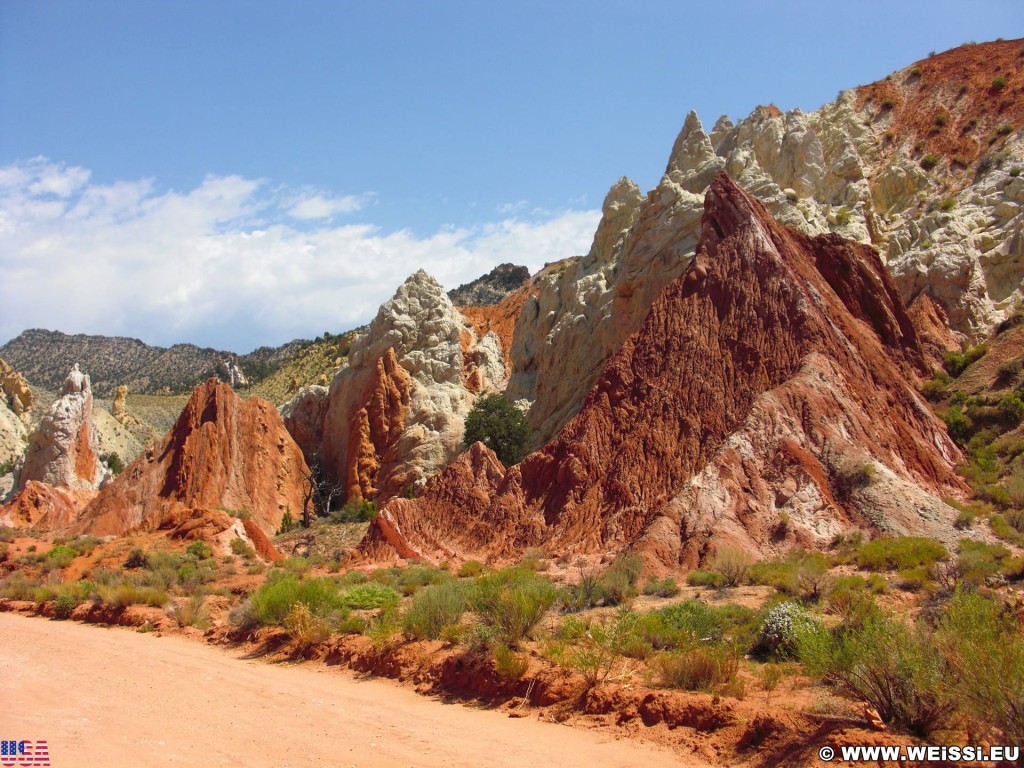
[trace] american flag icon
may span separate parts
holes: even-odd
[[[36,741],[22,740],[0,740],[0,765],[4,768],[12,768],[16,766],[50,766],[50,762],[47,742],[43,740]]]

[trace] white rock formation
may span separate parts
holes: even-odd
[[[385,495],[422,485],[431,475],[451,462],[463,449],[464,420],[479,393],[499,387],[508,377],[498,341],[491,333],[479,340],[463,316],[455,309],[442,286],[422,269],[411,276],[381,308],[368,329],[353,342],[346,365],[331,382],[324,422],[321,456],[325,469],[349,488],[368,473],[363,464],[373,464],[374,485]],[[388,370],[391,353],[402,371]],[[408,405],[398,406],[404,393]],[[293,414],[298,406],[285,406]]]
[[[28,447],[17,469],[17,487],[20,491],[30,479],[52,485],[83,490],[93,490],[100,487],[108,474],[99,459],[99,447],[93,417],[93,401],[89,377],[81,372],[76,363],[63,383],[61,396],[54,402],[30,438]]]
[[[249,385],[248,379],[240,369],[235,358],[233,357],[220,361],[216,369],[221,380],[227,382],[234,389],[241,387],[245,387]]]

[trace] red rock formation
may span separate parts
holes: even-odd
[[[763,206],[720,173],[706,196],[701,241],[691,266],[661,293],[640,330],[613,356],[579,412],[550,444],[506,472],[480,444],[434,479],[417,501],[395,500],[385,506],[361,547],[371,557],[392,553],[453,558],[488,555],[511,557],[529,546],[544,546],[550,553],[618,550],[635,544],[661,562],[694,564],[718,540],[727,539],[757,551],[771,550],[778,531],[773,516],[790,504],[800,515],[788,537],[813,542],[857,524],[924,532],[946,524],[951,511],[916,486],[943,493],[961,487],[951,468],[959,454],[912,385],[926,367],[915,329],[875,251],[831,235],[811,239],[776,223]],[[869,461],[876,461],[892,496],[905,491],[914,508],[894,511],[894,520],[876,519],[846,486],[844,471]]]
[[[911,302],[909,313],[918,333],[922,349],[929,363],[935,368],[940,367],[946,352],[959,350],[961,345],[949,325],[947,313],[940,303],[927,292],[922,292]]]
[[[255,398],[243,402],[227,385],[213,378],[196,388],[183,411],[160,445],[135,460],[84,509],[73,530],[100,535],[123,535],[168,525],[175,527],[191,514],[182,510],[247,510],[253,523],[268,535],[277,531],[286,510],[298,519],[303,507],[303,486],[308,469],[300,450],[285,429],[277,410],[268,402]],[[213,528],[219,527],[217,521],[207,521]]]
[[[389,462],[388,457],[404,428],[406,412],[409,402],[410,376],[399,364],[393,349],[389,348],[379,360],[360,401],[363,405],[353,413],[350,419],[349,439],[344,476],[346,498],[350,500],[376,499],[381,479],[386,481],[388,470],[393,469],[393,459]]]
[[[71,524],[77,517],[79,511],[97,494],[93,491],[79,490],[55,486],[29,479],[22,490],[0,507],[0,524],[18,528],[29,528],[41,530],[50,530],[63,528]]]
[[[531,281],[513,292],[498,304],[485,306],[457,307],[458,310],[472,326],[478,338],[482,338],[488,333],[493,332],[498,336],[507,370],[512,370],[511,349],[514,329],[517,320],[527,299],[537,291],[535,284]]]

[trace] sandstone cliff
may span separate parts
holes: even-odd
[[[512,557],[530,546],[543,546],[549,553],[614,551],[633,546],[660,563],[693,565],[722,540],[765,554],[799,542],[813,545],[854,527],[946,536],[954,513],[936,497],[962,488],[952,469],[960,455],[913,386],[926,365],[917,333],[875,251],[830,234],[812,238],[777,223],[763,206],[720,172],[706,194],[697,259],[661,293],[640,328],[607,363],[579,413],[542,449],[508,471],[479,443],[434,479],[417,500],[395,499],[383,508],[361,548],[368,556]]]
[[[158,445],[135,460],[83,510],[73,530],[98,535],[126,535],[140,530],[175,529],[204,520],[214,529],[217,521],[234,525],[223,511],[211,517],[210,510],[246,511],[253,523],[268,536],[277,532],[286,511],[296,520],[302,513],[307,465],[272,405],[259,399],[241,400],[227,384],[212,379],[197,387],[172,428]]]
[[[662,181],[645,196],[626,178],[610,189],[592,248],[586,257],[540,280],[536,297],[526,302],[516,327],[508,396],[532,402],[529,418],[540,442],[550,439],[579,407],[611,355],[639,328],[659,291],[684,270],[697,249],[705,190],[722,169],[762,202],[779,221],[811,236],[831,232],[878,247],[905,303],[929,292],[961,337],[978,338],[1022,301],[1024,177],[1017,175],[1024,166],[1024,58],[1019,40],[967,46],[923,60],[873,85],[844,92],[836,100],[811,113],[760,107],[736,125],[723,116],[708,133],[695,113],[689,115],[672,149]],[[998,76],[1006,83],[998,89],[993,84]]]

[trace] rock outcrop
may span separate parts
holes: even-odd
[[[461,452],[464,420],[478,394],[500,385],[508,378],[499,338],[493,332],[478,337],[438,283],[422,270],[411,276],[380,309],[369,329],[352,343],[347,367],[342,368],[331,383],[323,426],[320,456],[323,469],[333,479],[343,484],[348,499],[387,498],[421,486],[431,475],[451,462]]]
[[[17,470],[17,490],[24,489],[27,483],[33,480],[59,487],[82,490],[96,490],[108,474],[100,461],[96,430],[93,418],[93,400],[89,376],[81,372],[76,363],[63,382],[60,396],[52,405],[30,437],[28,446]]]
[[[383,508],[361,548],[367,556],[513,557],[532,545],[552,553],[617,551],[632,546],[661,564],[694,566],[721,541],[766,555],[793,543],[826,544],[835,534],[855,527],[947,536],[954,512],[937,498],[964,488],[952,470],[960,454],[914,388],[926,366],[917,331],[875,251],[830,234],[812,238],[777,223],[764,206],[719,172],[706,195],[696,259],[659,296],[641,327],[607,363],[579,413],[543,449],[507,470],[479,443],[433,480],[417,500],[395,499]]]
[[[659,291],[685,269],[696,250],[705,190],[722,169],[765,204],[778,221],[811,236],[832,232],[879,248],[905,304],[926,292],[939,302],[957,334],[978,339],[1024,299],[1021,286],[1024,275],[1024,178],[1011,173],[1024,167],[1024,60],[1019,39],[967,46],[926,59],[874,84],[845,92],[813,113],[760,106],[736,125],[723,116],[708,133],[695,113],[690,113],[675,143],[661,181],[645,197],[625,178],[610,190],[590,254],[539,281],[537,296],[525,304],[516,326],[508,397],[531,402],[529,420],[541,443],[551,438],[580,407],[607,361],[642,322]],[[998,73],[1007,84],[996,92],[990,85]]]
[[[28,412],[32,408],[34,397],[28,382],[16,371],[2,359],[0,359],[0,398],[15,415],[25,418]]]
[[[497,266],[487,274],[448,292],[448,296],[454,305],[462,307],[482,307],[498,304],[528,281],[531,275],[527,267],[505,263]]]
[[[248,513],[251,521],[269,536],[277,532],[286,511],[296,520],[303,512],[304,484],[309,471],[300,450],[285,429],[277,410],[268,402],[254,398],[243,402],[226,383],[211,379],[196,388],[177,421],[158,446],[137,458],[83,510],[73,530],[96,535],[126,535],[138,531],[178,527],[185,519],[197,519],[189,510],[228,510]],[[215,528],[209,515],[198,514]],[[241,521],[237,520],[239,532],[243,534]]]
[[[315,385],[301,388],[295,396],[279,409],[286,429],[301,449],[307,463],[311,466],[319,460],[319,453],[323,438],[323,425],[328,403],[328,387],[320,385]]]
[[[225,382],[234,389],[249,386],[249,381],[239,367],[236,357],[232,356],[220,361],[217,366],[217,373],[221,380]]]

